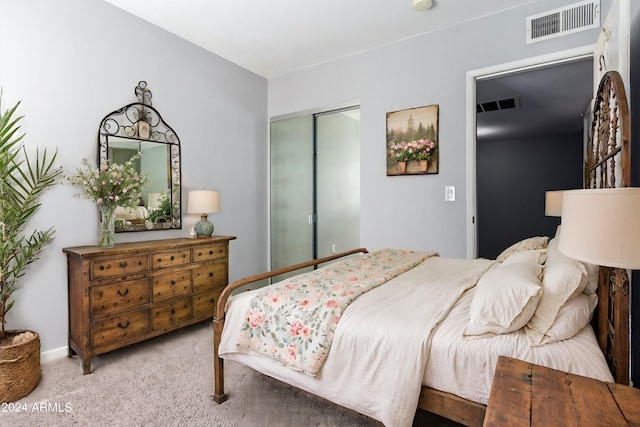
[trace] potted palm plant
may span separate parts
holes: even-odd
[[[40,381],[40,343],[39,336],[35,331],[21,330],[5,330],[6,316],[14,302],[11,298],[28,266],[39,258],[40,252],[53,240],[55,231],[52,227],[44,231],[35,229],[29,233],[25,232],[25,227],[30,218],[36,213],[41,205],[38,201],[41,192],[54,184],[62,169],[54,166],[57,150],[52,156],[48,156],[46,150],[41,152],[37,150],[34,155],[29,156],[22,142],[24,134],[18,135],[20,117],[15,114],[20,102],[0,115],[0,402],[12,402],[30,393]],[[2,95],[0,91],[0,110],[2,102]]]

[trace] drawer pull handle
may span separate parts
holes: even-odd
[[[198,252],[198,255],[199,257],[203,255],[202,252]]]
[[[176,284],[176,281],[175,280],[171,280],[170,283],[172,286]]]
[[[175,259],[173,255],[170,257],[171,262],[172,261]]]
[[[184,254],[182,255],[183,259],[186,258],[186,254]]]
[[[126,268],[127,266],[127,262],[120,262],[119,265],[120,268]]]
[[[209,253],[211,255],[215,252],[212,250],[210,250]]]
[[[118,295],[122,296],[122,297],[126,296],[129,292],[129,289],[127,288],[126,287],[124,292],[122,292],[119,288],[117,291]]]
[[[118,323],[118,327],[120,327],[122,329],[126,329],[130,324],[131,323],[127,320],[124,324],[122,322]]]
[[[175,309],[172,308],[171,310],[171,314],[175,314],[176,310],[175,312]]]
[[[208,276],[209,274],[209,277],[213,277],[214,275],[214,273],[213,272],[209,272]]]
[[[100,265],[99,269],[102,271],[105,270],[105,266],[104,265]]]

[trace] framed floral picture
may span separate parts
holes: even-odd
[[[386,113],[386,166],[387,176],[430,174],[438,174],[439,145],[438,138],[438,124],[439,104],[432,105]]]

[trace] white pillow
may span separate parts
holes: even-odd
[[[558,314],[559,309],[570,299],[577,296],[584,290],[587,280],[587,274],[584,265],[580,262],[567,257],[566,259],[558,259],[550,263],[548,259],[544,269],[542,281],[542,296],[535,312],[527,325],[531,330],[539,332],[536,339],[533,332],[528,336],[536,343],[540,343],[544,336],[552,325]]]
[[[587,294],[592,294],[597,291],[599,280],[599,266],[593,264],[582,262],[587,272],[587,282],[583,292]],[[560,252],[558,248],[559,237],[555,237],[549,241],[547,248],[547,258],[546,263],[549,264],[559,260],[572,260],[573,258],[568,257]]]
[[[542,266],[530,263],[512,263],[501,265],[488,271],[481,277],[476,286],[470,308],[470,319],[464,333],[465,337],[488,337],[500,334],[512,332],[521,328],[527,323],[534,312],[541,296],[541,288],[540,283],[542,272]]]
[[[512,245],[503,251],[496,259],[499,262],[503,262],[507,258],[515,253],[527,250],[532,250],[545,249],[547,246],[549,238],[546,236],[540,236],[536,237],[533,237],[522,240]]]
[[[597,290],[599,282],[599,274],[600,266],[592,264],[583,262],[587,272],[587,283],[583,291],[586,294],[595,294]]]
[[[595,294],[598,289],[598,284],[600,281],[600,266],[586,262],[583,262],[587,276],[587,282],[582,292],[586,294]],[[559,237],[552,238],[547,246],[547,258],[546,263],[550,264],[560,260],[572,259],[561,252],[558,248],[558,244],[560,241]]]
[[[503,264],[518,263],[523,263],[544,264],[547,258],[546,249],[539,249],[537,250],[527,250],[515,253],[506,258],[503,262]]]
[[[555,237],[548,242],[547,249],[547,262],[550,262],[558,260],[571,259],[565,255],[560,252],[558,248],[559,241],[559,237]]]
[[[525,331],[531,340],[533,346],[542,345],[553,342],[568,339],[574,336],[591,322],[593,312],[598,302],[597,296],[592,294],[588,295],[583,293],[569,300],[565,305],[561,307],[553,324],[540,341],[538,336],[538,332],[525,325]]]

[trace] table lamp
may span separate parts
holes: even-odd
[[[562,196],[563,190],[556,190],[552,191],[545,191],[545,216],[560,217],[562,212]]]
[[[214,226],[208,219],[208,213],[215,213],[220,212],[220,208],[219,195],[218,191],[198,190],[188,192],[188,214],[200,214],[202,219],[195,224],[194,229],[197,237],[210,237],[214,230]]]
[[[558,247],[561,252],[574,259],[602,266],[636,270],[640,268],[640,188],[619,188],[574,190],[564,191],[562,195],[562,232]]]

